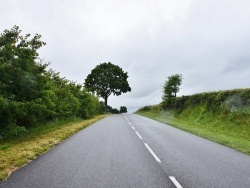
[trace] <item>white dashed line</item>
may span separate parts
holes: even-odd
[[[128,119],[124,114],[124,118],[125,117],[128,122],[129,120]]]
[[[176,177],[170,176],[169,177],[174,184],[177,188],[183,188],[175,178]]]
[[[162,163],[161,162],[160,160],[150,147],[145,143],[144,143],[147,148],[149,151],[153,156],[158,163]]]
[[[149,144],[145,143],[144,144],[149,151],[153,156],[158,163],[161,163],[161,161],[158,157],[148,145]],[[172,182],[173,182],[176,187],[177,188],[183,188],[180,184],[175,178],[176,177],[170,176],[169,177]],[[131,123],[125,115],[124,115],[125,118],[131,127],[135,132],[137,135],[141,140],[143,139],[140,134],[136,131],[134,125],[133,127]]]
[[[137,131],[135,131],[138,136],[141,140],[143,139]]]

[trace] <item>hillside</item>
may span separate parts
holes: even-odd
[[[146,106],[138,110],[136,113],[142,115],[146,116],[171,125],[186,131],[196,134],[200,136],[217,142],[233,148],[246,153],[250,154],[250,88],[246,89],[239,89],[223,91],[202,93],[188,96],[177,97],[171,104],[160,104],[152,106]]]

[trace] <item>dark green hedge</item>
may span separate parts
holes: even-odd
[[[213,111],[224,110],[232,111],[241,110],[248,110],[250,106],[250,90],[249,88],[247,89],[239,89],[222,91],[214,92],[209,92],[191,95],[190,96],[186,96],[178,97],[167,103],[163,103],[163,108],[167,108],[174,109],[180,111],[181,111],[188,107],[194,106],[201,105],[205,106],[207,110]]]
[[[38,56],[37,50],[46,43],[40,41],[41,35],[36,35],[30,39],[30,35],[20,36],[21,30],[16,26],[9,30],[5,30],[0,36],[0,139],[7,137],[10,135],[16,135],[20,132],[25,131],[27,127],[29,127],[60,118],[65,118],[73,116],[83,118],[88,118],[96,114],[103,112],[103,106],[95,96],[85,91],[82,85],[73,82],[59,76],[59,74],[48,68],[49,64],[42,61]]]

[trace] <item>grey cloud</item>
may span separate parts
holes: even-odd
[[[133,91],[117,97],[112,96],[109,100],[109,104],[117,108],[122,105],[126,105],[130,111],[146,105],[159,103],[161,101],[162,87],[167,76],[180,72],[184,78],[179,95],[187,95],[199,92],[238,88],[250,86],[249,76],[250,72],[250,56],[249,52],[250,46],[250,14],[249,10],[250,2],[246,0],[186,0],[166,1],[162,0],[152,1],[119,1],[109,0],[104,2],[99,0],[87,1],[74,0],[70,1],[63,0],[34,2],[30,0],[4,1],[0,8],[2,12],[0,30],[9,29],[14,25],[19,25],[23,33],[40,34],[47,45],[40,50],[40,56],[47,61],[51,61],[51,67],[69,79],[82,83],[91,70],[98,64],[109,61],[122,67],[129,74],[129,82]]]

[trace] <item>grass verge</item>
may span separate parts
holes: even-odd
[[[211,119],[211,116],[208,114],[207,116],[203,116],[203,124],[196,121],[198,119],[180,118],[173,116],[170,112],[162,111],[138,111],[137,114],[168,124],[172,126],[199,136],[207,139],[221,144],[237,150],[250,155],[250,133],[248,125],[236,125],[232,123],[222,120],[224,119],[217,118]]]
[[[0,145],[0,181],[6,179],[9,175],[20,167],[25,165],[38,156],[44,153],[62,141],[71,136],[75,133],[79,131],[97,121],[107,116],[108,115],[100,115],[88,120],[75,119],[70,122],[64,121],[48,124],[43,126],[39,126],[31,129],[29,129],[27,133],[19,137],[6,140],[1,140]]]

